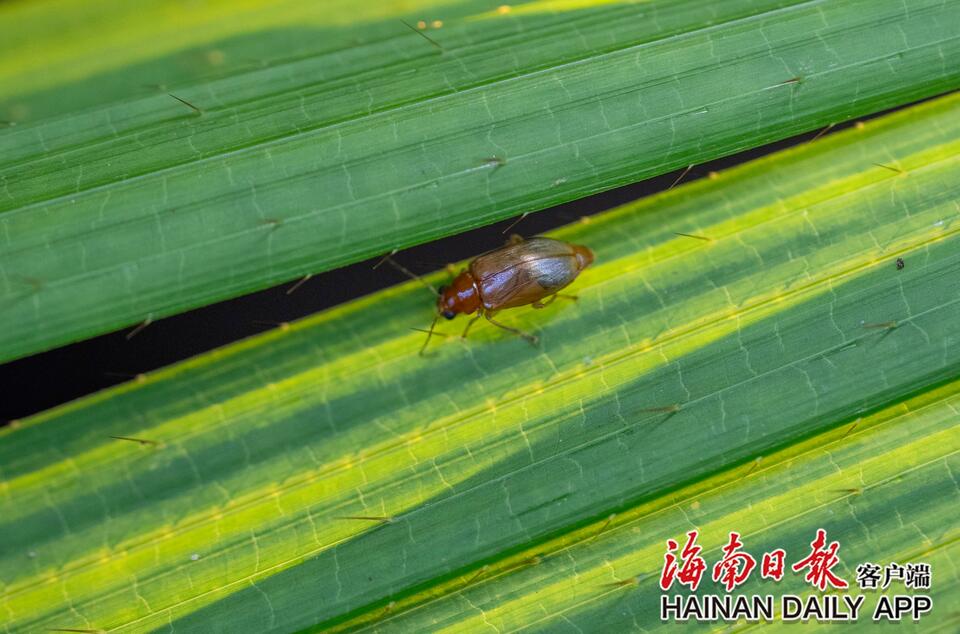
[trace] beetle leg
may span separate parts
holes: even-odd
[[[563,294],[555,293],[547,298],[546,301],[541,301],[539,300],[531,304],[533,308],[537,309],[541,309],[546,307],[553,303],[556,299],[556,298],[560,297],[574,301],[578,300],[578,296]]]
[[[494,320],[491,312],[484,311],[483,316],[492,324],[503,329],[511,332],[527,340],[531,345],[536,346],[538,342],[538,337],[531,335],[520,330],[503,324]]]
[[[481,316],[479,310],[478,313],[470,319],[465,328],[461,336],[462,339],[466,339],[469,331],[471,327]]]

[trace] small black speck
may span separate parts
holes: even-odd
[[[896,262],[896,266],[897,270],[901,270],[905,268],[905,263],[903,259],[901,258],[897,258]]]

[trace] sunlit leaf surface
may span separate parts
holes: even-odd
[[[593,247],[598,259],[572,286],[580,301],[502,312],[504,322],[541,334],[540,349],[484,323],[466,341],[441,336],[425,358],[417,356],[433,299],[416,283],[399,286],[284,328],[219,350],[0,431],[1,615],[8,631],[95,627],[121,631],[292,631],[311,628],[478,631],[535,625],[551,631],[659,628],[657,579],[666,541],[699,526],[706,557],[714,562],[728,530],[738,530],[754,555],[782,545],[792,562],[804,555],[817,527],[842,543],[839,573],[851,581],[856,563],[925,560],[934,566],[934,610],[919,625],[948,627],[957,586],[957,417],[960,371],[960,96],[954,94],[565,228],[556,236]],[[792,572],[779,587],[756,580],[745,591],[810,593]],[[461,319],[440,325],[444,334],[459,334]]]
[[[692,0],[636,2],[534,1],[497,8],[495,3],[466,0],[370,2],[300,0],[184,2],[97,0],[43,0],[0,3],[0,304],[0,361],[163,316],[564,201],[957,87],[959,82],[960,31],[960,0]]]

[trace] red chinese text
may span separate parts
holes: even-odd
[[[807,557],[792,565],[792,570],[796,572],[808,568],[804,579],[822,591],[826,590],[828,584],[838,589],[848,588],[848,583],[834,574],[831,570],[840,560],[836,555],[840,543],[834,541],[825,550],[826,540],[825,530],[821,528],[817,530],[816,538],[811,543],[811,552]]]
[[[728,544],[722,548],[724,556],[713,568],[713,580],[723,583],[728,593],[746,581],[756,564],[755,558],[745,552],[738,552],[743,545],[739,540],[740,536],[737,532],[730,532]]]
[[[660,580],[660,588],[665,591],[671,587],[675,579],[682,585],[687,585],[691,591],[696,591],[706,568],[706,562],[699,554],[702,548],[695,543],[699,532],[695,530],[687,533],[687,539],[680,556],[681,562],[679,566],[674,552],[678,546],[677,542],[671,539],[667,540],[667,552],[664,557],[664,565]]]
[[[761,564],[761,577],[780,581],[784,575],[785,557],[785,550],[781,548],[770,552],[764,553]]]

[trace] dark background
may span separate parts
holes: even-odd
[[[160,320],[144,328],[126,329],[0,365],[0,425],[135,378],[139,375],[275,327],[280,323],[291,321],[406,280],[403,275],[386,264],[373,271],[374,259],[313,276],[288,293],[296,283],[290,283]],[[508,232],[531,236],[669,188],[681,177],[683,184],[759,157],[851,126],[851,121],[817,132],[812,132],[693,167],[685,176],[681,170],[531,214]],[[502,245],[513,219],[405,250],[397,258],[416,273],[426,273]]]

